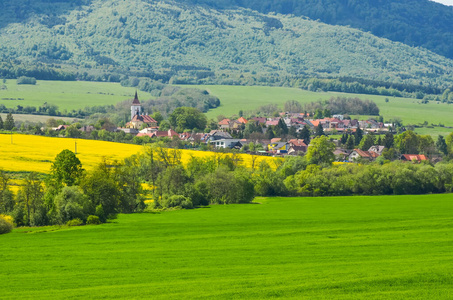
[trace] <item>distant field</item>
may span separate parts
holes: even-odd
[[[208,117],[214,118],[218,115],[232,116],[238,114],[239,110],[253,110],[263,105],[272,104],[278,104],[282,109],[285,102],[289,100],[296,100],[302,103],[307,103],[319,100],[326,100],[333,96],[356,97],[363,99],[369,99],[375,101],[380,109],[380,114],[387,120],[397,117],[401,118],[404,123],[418,124],[427,121],[436,124],[441,123],[448,125],[453,126],[453,105],[431,102],[428,104],[418,104],[418,100],[410,98],[396,98],[383,96],[339,93],[331,92],[321,93],[292,88],[251,86],[252,87],[236,86],[196,86],[199,88],[207,90],[221,100],[221,107],[211,110],[207,113]],[[389,102],[385,102],[385,98],[389,98]]]
[[[13,114],[13,117],[15,121],[27,121],[35,123],[38,122],[45,123],[47,120],[52,118],[57,120],[61,119],[66,122],[72,122],[79,119],[75,118],[61,117],[55,116],[37,115],[17,114]],[[6,119],[7,114],[0,114],[1,117],[3,121]]]
[[[232,116],[238,114],[239,110],[247,111],[256,109],[260,106],[270,104],[278,104],[283,110],[283,104],[289,100],[296,100],[302,103],[307,103],[321,99],[326,100],[333,96],[358,97],[362,99],[369,99],[375,101],[379,107],[382,114],[386,120],[398,117],[402,119],[405,124],[416,124],[425,122],[437,124],[441,123],[448,126],[453,126],[453,105],[431,102],[427,104],[419,104],[417,99],[387,97],[383,96],[337,93],[333,92],[321,93],[292,88],[251,86],[196,86],[190,85],[189,87],[205,89],[221,99],[221,106],[206,113],[209,118],[214,118],[219,115]],[[89,106],[114,104],[132,98],[135,92],[135,88],[123,87],[117,83],[46,81],[38,81],[37,85],[16,85],[15,80],[7,80],[8,90],[0,90],[0,104],[10,107],[23,106],[39,106],[46,102],[58,105],[60,110],[69,110],[82,108]],[[144,100],[152,98],[151,94],[139,91],[139,99]],[[3,98],[23,98],[26,100],[1,100]],[[385,102],[385,98],[389,98],[389,102]]]
[[[89,106],[106,105],[115,104],[124,100],[133,98],[135,92],[135,88],[123,87],[118,83],[87,82],[79,81],[46,81],[38,80],[37,85],[17,85],[15,80],[7,80],[6,85],[8,90],[0,90],[0,103],[8,107],[17,107],[17,105],[38,107],[46,103],[58,105],[60,111],[65,109],[69,110],[83,108]],[[145,100],[151,98],[150,94],[139,91],[139,98]],[[22,98],[25,100],[1,100],[4,98]]]
[[[77,145],[77,155],[85,169],[90,169],[99,163],[104,157],[110,160],[114,160],[121,161],[128,157],[143,151],[143,146],[128,144],[110,142],[90,140],[66,138],[54,138],[30,135],[13,134],[11,143],[11,134],[0,134],[0,169],[12,172],[31,172],[48,173],[53,162],[57,154],[66,148],[74,152]],[[217,155],[213,152],[186,150],[182,150],[182,163],[188,162],[191,156],[200,157],[204,157]],[[252,155],[239,154],[244,166],[251,166],[252,160]],[[275,158],[259,156],[256,160],[257,165],[263,160],[268,160],[271,165]]]
[[[157,214],[139,214],[121,215],[110,224],[67,229],[55,227],[14,229],[11,234],[0,236],[1,249],[0,256],[0,298],[9,299],[204,299],[264,299],[271,298],[294,299],[450,299],[453,294],[453,237],[452,233],[453,195],[440,195],[371,197],[287,198],[259,198],[256,205],[220,205],[194,210],[164,212]]]

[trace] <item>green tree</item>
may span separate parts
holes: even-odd
[[[395,140],[395,145],[399,152],[403,154],[418,154],[419,148],[419,139],[417,135],[417,134],[412,131],[408,130],[397,136]]]
[[[207,124],[207,117],[199,110],[195,108],[189,107],[180,107],[176,109],[170,114],[168,119],[170,123],[178,132],[182,132],[186,129],[193,129],[204,130]]]
[[[368,151],[370,147],[372,147],[375,143],[375,139],[374,135],[370,134],[367,134],[361,141],[359,145],[359,148],[364,151]]]
[[[0,115],[0,130],[3,129],[4,129],[4,123],[2,118]]]
[[[45,212],[41,212],[42,208],[44,192],[43,182],[41,181],[36,173],[30,173],[25,180],[24,184],[19,191],[18,196],[18,202],[22,202],[25,208],[26,212],[26,224],[29,226],[44,225],[45,221],[41,220],[45,217]]]
[[[285,112],[295,113],[299,113],[302,112],[302,107],[300,103],[300,102],[294,100],[290,100],[286,102],[285,101],[284,108]]]
[[[349,135],[346,143],[346,149],[353,150],[355,146],[354,135]]]
[[[81,137],[82,133],[77,127],[76,124],[72,124],[72,125],[66,128],[65,132],[65,136],[71,138],[77,138]]]
[[[317,137],[323,136],[325,135],[322,124],[321,123],[320,121],[317,127],[316,126],[315,135]]]
[[[77,184],[83,174],[83,170],[82,165],[80,161],[77,157],[72,151],[65,149],[59,153],[56,157],[54,162],[51,167],[51,171],[50,174],[52,179],[59,185],[64,185],[71,186]]]
[[[388,132],[389,133],[386,133],[384,138],[383,141],[383,146],[388,149],[393,148],[394,144],[394,137],[392,133]]]
[[[327,165],[331,165],[335,158],[334,152],[335,148],[334,144],[330,142],[326,136],[319,136],[311,141],[311,145],[308,149],[306,154],[306,158],[310,164]]]
[[[0,171],[0,214],[3,213],[9,213],[13,211],[14,210],[15,202],[14,195],[9,188],[9,182],[10,178],[7,173],[6,173],[1,170]]]
[[[158,111],[156,111],[152,116],[152,117],[159,125],[164,119],[164,118],[160,112]]]
[[[419,153],[429,155],[434,153],[435,151],[435,145],[434,141],[430,135],[421,135],[419,136],[418,137],[419,142],[418,149]]]
[[[355,141],[355,145],[359,145],[363,137],[363,132],[361,128],[359,127],[358,127],[354,135]]]
[[[108,166],[112,164],[104,160],[91,171],[84,176],[80,183],[83,193],[87,196],[91,206],[96,208],[96,215],[102,220],[114,217],[119,210],[121,191],[120,186],[115,174],[115,169]]]
[[[12,130],[15,126],[14,118],[13,117],[11,111],[7,116],[3,126],[5,130]]]
[[[69,220],[77,219],[86,220],[88,216],[94,212],[94,208],[89,202],[87,197],[83,193],[79,186],[65,186],[61,191],[55,198],[55,205],[57,213],[59,224],[66,224]]]
[[[300,130],[299,137],[304,140],[304,142],[308,145],[310,142],[311,137],[311,133],[310,129],[308,125],[305,125],[301,131]]]
[[[443,136],[441,135],[439,135],[437,140],[436,143],[436,147],[439,152],[445,155],[449,154],[448,153],[448,150],[446,142]]]

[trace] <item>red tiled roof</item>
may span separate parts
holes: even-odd
[[[426,156],[424,155],[405,154],[402,155],[402,156],[405,160],[409,161],[413,161],[415,160],[419,162],[422,161],[427,160]]]
[[[299,139],[292,139],[288,142],[292,145],[299,147],[307,147],[307,146],[304,142],[303,140]]]
[[[217,124],[219,125],[229,125],[230,119],[224,119]]]
[[[135,115],[132,119],[131,121],[136,121],[134,122],[140,121],[145,123],[150,124],[156,123],[157,125],[157,121],[153,119],[153,118],[148,115]]]
[[[243,124],[247,124],[248,122],[244,117],[240,117],[237,121]]]
[[[378,154],[374,152],[364,151],[360,149],[354,149],[354,151],[356,151],[361,157],[368,158],[377,158],[379,155]]]

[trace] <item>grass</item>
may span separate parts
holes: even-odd
[[[416,124],[425,122],[437,124],[441,123],[445,125],[453,126],[453,120],[451,116],[453,112],[453,105],[431,101],[427,104],[418,104],[419,100],[408,98],[398,98],[372,95],[352,94],[348,94],[332,92],[312,92],[300,89],[279,87],[241,86],[195,86],[207,90],[212,94],[220,98],[221,103],[220,107],[209,111],[207,114],[209,118],[214,118],[219,115],[223,115],[227,116],[237,115],[240,110],[246,111],[255,109],[261,106],[269,104],[277,104],[283,109],[284,103],[289,100],[297,100],[303,104],[319,100],[326,100],[334,96],[351,97],[358,97],[362,99],[369,99],[375,101],[380,109],[380,114],[387,120],[397,118],[401,118],[404,123]],[[390,102],[384,102],[387,97]]]
[[[260,198],[257,205],[219,205],[196,210],[163,212],[159,214],[143,214],[121,215],[110,224],[72,228],[51,227],[36,229],[22,228],[0,237],[2,248],[0,252],[0,298],[31,299],[78,299],[82,298],[165,299],[248,299],[278,298],[291,299],[450,299],[453,294],[453,276],[452,195],[438,195],[373,197],[288,198]]]
[[[419,104],[419,100],[406,98],[398,98],[372,95],[350,94],[331,92],[312,92],[295,88],[250,86],[214,86],[187,86],[207,90],[221,100],[221,107],[208,111],[207,116],[212,119],[219,115],[232,116],[238,114],[239,110],[247,111],[256,109],[260,106],[270,104],[277,104],[283,109],[284,103],[289,100],[297,100],[303,104],[322,99],[326,100],[333,96],[356,97],[375,101],[386,121],[400,117],[405,124],[416,124],[425,122],[437,124],[441,123],[447,126],[453,126],[453,120],[451,116],[453,112],[453,105],[431,101],[427,104]],[[26,106],[40,106],[45,102],[58,105],[60,110],[69,110],[83,108],[89,106],[115,104],[133,97],[136,88],[123,87],[118,83],[47,81],[38,81],[37,85],[17,85],[14,80],[7,80],[8,90],[0,90],[0,102],[7,107]],[[139,92],[139,99],[146,100],[152,98],[149,93]],[[24,100],[1,100],[3,98],[24,98]],[[390,102],[384,102],[387,97]]]
[[[134,97],[135,88],[129,87],[124,87],[117,83],[88,82],[80,81],[45,81],[39,80],[36,85],[17,85],[15,80],[7,80],[6,85],[8,90],[0,90],[0,103],[9,108],[19,105],[24,106],[32,106],[39,107],[45,103],[58,105],[60,111],[84,108],[90,106],[113,105],[117,103]],[[151,94],[144,92],[139,92],[139,98],[145,100],[151,98]],[[15,99],[22,98],[25,100],[1,100],[4,98],[13,98]]]
[[[44,123],[49,119],[64,120],[62,121],[69,122],[78,121],[80,120],[76,118],[64,117],[55,116],[39,115],[18,114],[13,114],[13,117],[14,121],[19,121],[23,122],[27,121],[35,123],[41,122],[39,123]],[[0,116],[4,122],[6,120],[7,114],[2,113]]]

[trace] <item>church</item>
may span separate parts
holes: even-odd
[[[158,129],[157,128],[158,125],[156,120],[155,120],[150,116],[146,114],[142,114],[142,108],[139,100],[138,97],[137,90],[131,106],[131,121],[126,124],[126,128],[133,129],[140,129],[143,127],[154,128]]]

